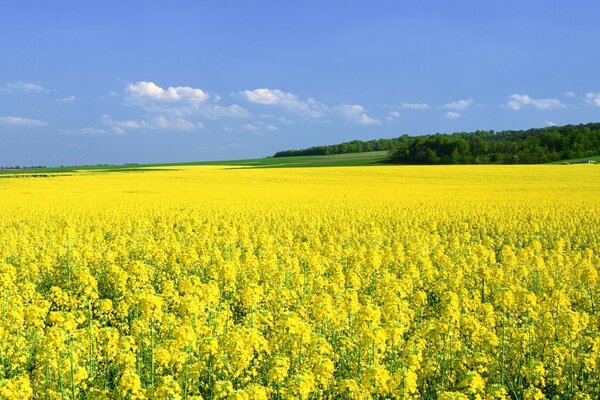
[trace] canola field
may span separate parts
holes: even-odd
[[[600,166],[499,166],[369,167],[290,169],[227,169],[223,167],[183,167],[164,171],[98,173],[0,179],[0,398],[5,399],[436,399],[600,399]]]

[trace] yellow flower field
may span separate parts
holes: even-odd
[[[0,178],[0,399],[267,399],[370,398],[517,399],[600,399],[600,167],[589,165],[565,166],[471,166],[274,169],[185,167],[146,172],[81,173],[68,176]]]

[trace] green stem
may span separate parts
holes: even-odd
[[[151,320],[150,326],[151,332],[151,347],[150,351],[151,365],[151,385],[154,386],[155,380],[155,375],[154,354],[154,325],[152,321]]]
[[[64,399],[64,388],[62,380],[61,365],[61,359],[60,354],[61,353],[57,352],[58,360],[58,379],[59,387],[61,394],[61,399]]]
[[[89,372],[90,380],[93,376],[93,352],[94,348],[93,343],[93,338],[92,315],[92,307],[91,302],[92,301],[88,300],[89,322],[88,326],[89,342]]]
[[[189,343],[186,350],[186,358],[184,371],[184,375],[183,396],[183,400],[187,399],[188,385],[189,362],[191,346]]]
[[[73,359],[72,338],[69,334],[68,340],[69,346],[69,359],[70,363],[71,381],[71,399],[74,400],[75,398],[75,384],[74,379],[75,375]]]

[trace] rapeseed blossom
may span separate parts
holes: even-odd
[[[60,398],[65,399],[305,399],[326,398],[363,399],[394,398],[487,399],[600,398],[600,197],[600,169],[593,166],[501,166],[399,167],[284,169],[227,169],[212,167],[188,167],[146,172],[81,173],[43,177],[0,178],[0,399]]]

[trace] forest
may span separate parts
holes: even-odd
[[[403,135],[397,138],[364,141],[356,140],[339,144],[320,146],[299,150],[290,150],[277,152],[274,157],[339,154],[385,150],[390,152],[390,162],[405,164],[534,164],[551,162],[561,160],[588,157],[600,155],[600,123],[558,126],[521,130],[458,132],[450,134],[436,134],[416,136]]]

